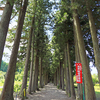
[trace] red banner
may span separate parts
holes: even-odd
[[[82,64],[80,63],[76,63],[76,82],[78,83],[82,83]]]

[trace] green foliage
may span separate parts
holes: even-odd
[[[17,72],[16,73],[15,77],[15,81],[20,81],[24,78],[23,77],[24,72],[22,71],[21,73]]]
[[[0,70],[4,72],[6,72],[8,67],[8,63],[5,62],[3,61],[2,60]]]
[[[0,83],[4,82],[5,76],[6,73],[2,71],[0,71]],[[1,86],[1,85],[0,84],[0,86]]]
[[[93,82],[94,86],[95,84],[99,83],[98,76],[99,75],[93,74],[92,77]]]
[[[6,72],[0,71],[0,87],[3,87],[4,82],[5,78],[5,76]],[[2,90],[2,88],[0,88],[0,93]]]
[[[58,83],[57,88],[60,89],[60,85]]]
[[[80,3],[74,2],[72,5],[72,9],[78,9],[80,5],[78,4]]]
[[[100,94],[100,85],[98,84],[97,83],[94,87],[96,92],[99,92]]]
[[[95,84],[94,88],[95,90],[97,100],[100,100],[100,85],[99,84]]]
[[[22,84],[23,72],[23,70],[20,74],[20,72],[16,72],[14,83],[14,92],[19,92],[21,88]],[[6,72],[0,71],[0,86],[3,86],[4,85],[5,77]],[[29,83],[29,79],[28,77],[28,82],[27,87]],[[1,91],[2,91],[2,87],[0,90]]]
[[[22,82],[20,81],[15,81],[14,88],[14,92],[20,92],[21,86],[22,86]]]
[[[5,5],[6,0],[0,0],[0,5],[1,7],[4,3]]]
[[[22,69],[21,68],[19,72],[16,72],[15,76],[14,85],[14,92],[15,92],[19,93],[21,89],[23,76],[24,73],[23,68]],[[27,80],[28,81],[27,84],[27,88],[29,84],[29,76]],[[21,72],[20,73],[20,71],[21,71]]]
[[[15,0],[8,0],[13,7],[13,5]]]

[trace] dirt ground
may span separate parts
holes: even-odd
[[[51,83],[50,83],[48,84],[43,88],[40,88],[40,91],[36,91],[36,93],[34,93],[31,95],[27,94],[28,99],[24,99],[27,100],[72,100],[72,99],[67,97],[66,94],[66,92],[59,89],[56,89],[58,88]]]

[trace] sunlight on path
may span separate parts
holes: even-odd
[[[39,90],[41,91],[35,91],[37,92],[32,94],[34,95],[29,95],[29,94],[26,96],[29,98],[24,100],[71,100],[73,99],[69,99],[66,95],[66,93],[67,92],[57,89],[55,85],[54,87],[54,85],[50,83],[47,85],[42,89]]]

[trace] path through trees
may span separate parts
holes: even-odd
[[[58,88],[51,83],[50,83],[48,84],[43,88],[40,89],[40,91],[38,91],[35,93],[32,94],[34,95],[27,95],[28,99],[24,99],[27,100],[73,100],[69,98],[68,98],[65,91],[60,90],[62,89],[56,89]]]
[[[28,94],[34,94],[32,95],[28,95],[28,100],[65,100],[74,99],[78,97],[81,100],[85,97],[85,100],[96,100],[96,94],[94,86],[95,85],[90,72],[90,68],[89,63],[92,62],[98,71],[98,79],[99,81],[95,83],[100,85],[100,26],[100,4],[99,0],[42,0],[0,0],[1,5],[5,5],[2,16],[0,16],[1,21],[0,22],[0,66],[1,64],[2,58],[4,47],[5,46],[11,51],[11,53],[7,71],[2,82],[3,88],[0,96],[0,100],[14,100],[13,93],[18,93],[21,99],[24,100],[24,97]],[[75,67],[75,63],[82,63],[83,77],[84,83],[80,84],[76,82],[75,75],[76,71]],[[17,25],[13,26],[9,28],[9,22],[13,21],[13,17],[17,24]],[[66,93],[58,89],[54,86],[60,87],[59,88],[66,91]],[[35,92],[41,88],[45,86],[41,91]],[[55,86],[51,84],[46,84],[51,81]],[[78,80],[80,77],[77,76]],[[5,45],[5,41],[7,44]],[[11,23],[14,24],[14,22]],[[7,40],[6,38],[7,35]]]

